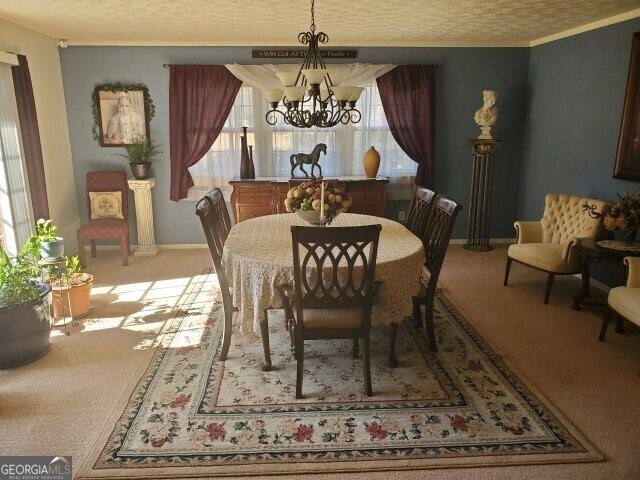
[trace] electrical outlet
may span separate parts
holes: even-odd
[[[399,221],[404,221],[405,219],[405,211],[400,211],[398,215],[398,217]]]

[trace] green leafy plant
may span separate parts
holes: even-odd
[[[36,227],[36,233],[40,240],[41,241],[55,241],[58,237],[57,233],[58,227],[53,224],[52,220],[48,219],[41,219],[43,218],[37,220]]]
[[[36,256],[34,255],[32,246],[30,242],[26,242],[19,253],[13,257],[8,255],[4,250],[0,250],[0,307],[10,307],[18,305],[38,299],[41,290],[36,283],[40,272],[36,262]]]
[[[126,154],[116,154],[127,159],[129,164],[138,164],[149,163],[156,159],[157,156],[162,153],[159,148],[159,145],[149,138],[124,145],[127,152]]]

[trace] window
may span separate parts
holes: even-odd
[[[364,176],[362,161],[363,153],[373,145],[381,153],[380,175],[390,177],[389,199],[410,198],[411,190],[410,177],[415,175],[417,164],[406,155],[394,140],[387,123],[376,83],[366,84],[357,105],[363,116],[358,124],[340,125],[327,129],[300,129],[291,127],[280,121],[272,127],[265,122],[266,103],[260,90],[252,87],[242,87],[220,135],[206,156],[189,170],[194,180],[194,187],[190,189],[188,199],[198,200],[213,187],[220,187],[229,199],[231,189],[227,181],[240,175],[240,163],[242,127],[247,127],[248,144],[253,146],[253,158],[257,177],[289,177],[291,173],[290,155],[301,152],[309,153],[317,143],[324,143],[328,146],[326,156],[321,156],[320,165],[325,177]],[[296,170],[296,175],[300,176],[301,172]]]
[[[29,237],[31,233],[32,215],[30,208],[30,200],[26,182],[26,178],[15,95],[10,64],[0,62],[0,216],[2,239],[2,246],[11,254],[15,254]]]

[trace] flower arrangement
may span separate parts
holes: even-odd
[[[352,200],[348,193],[336,188],[331,187],[322,181],[322,177],[318,177],[301,183],[294,187],[290,188],[284,201],[284,205],[287,212],[308,211],[318,211],[320,215],[324,214],[326,224],[328,224],[340,213],[347,210],[351,204]],[[324,198],[324,205],[322,201]]]
[[[596,206],[586,203],[582,206],[583,210],[587,211],[592,218],[601,218],[606,230],[612,231],[617,230],[635,230],[640,229],[640,194],[633,194],[628,193],[622,194],[617,194],[618,200],[614,203],[608,203],[598,212]]]

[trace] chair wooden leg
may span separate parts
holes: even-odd
[[[421,303],[419,297],[414,297],[413,300],[413,316],[414,324],[418,326],[421,326],[423,322],[422,317],[421,307]]]
[[[504,286],[507,286],[508,284],[508,280],[510,272],[512,261],[513,260],[509,257],[507,257],[507,259],[505,271],[504,282],[503,281]]]
[[[84,246],[84,239],[79,236],[77,238],[78,252],[78,256],[80,264],[83,268],[86,268],[86,258]]]
[[[549,299],[550,293],[552,288],[555,275],[553,273],[549,273],[548,275],[545,294],[544,304],[548,304],[549,303]]]
[[[353,358],[357,358],[359,355],[359,339],[357,338],[353,338],[352,341],[352,354]]]
[[[607,311],[603,319],[603,321],[598,339],[600,340],[598,341],[604,341],[605,335],[607,329],[611,319],[613,318],[614,314],[613,310],[609,307],[607,307]]]
[[[399,363],[398,359],[395,356],[395,348],[397,336],[398,325],[395,323],[391,323],[389,336],[390,340],[389,347],[389,353],[388,362],[390,367],[393,368],[397,367]]]
[[[270,371],[272,367],[270,352],[269,336],[268,317],[268,313],[265,309],[264,314],[264,319],[260,323],[260,328],[264,355],[265,359],[262,365],[262,371]]]
[[[362,361],[363,365],[363,374],[364,380],[365,392],[367,396],[372,396],[371,376],[370,367],[370,340],[367,334],[363,339],[363,357]]]
[[[432,352],[438,352],[437,342],[435,336],[433,316],[433,302],[431,302],[426,305],[425,322],[425,332]]]
[[[233,310],[229,311],[229,313],[225,307],[224,312],[224,318],[225,316],[223,331],[223,341],[220,356],[220,361],[225,361],[227,357],[229,351],[232,332],[233,324]]]
[[[128,266],[128,254],[129,246],[127,242],[126,238],[121,238],[120,242],[122,261],[123,266]]]
[[[296,354],[296,399],[300,399],[303,398],[302,393],[303,378],[304,364],[304,340],[300,332],[296,337],[296,342],[295,346]]]
[[[94,239],[90,240],[91,250],[91,257],[94,258],[96,257],[96,240],[92,240]]]

